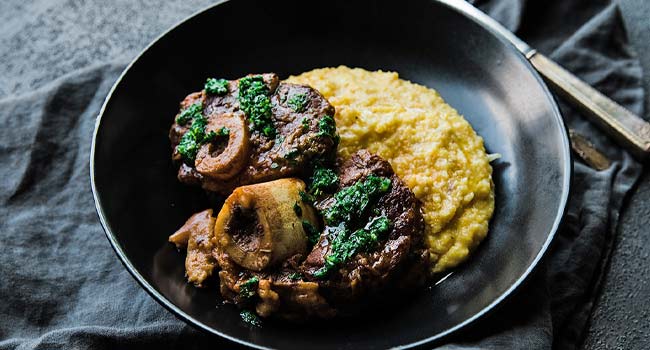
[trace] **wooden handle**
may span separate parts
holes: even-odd
[[[636,157],[641,160],[646,160],[650,158],[650,124],[602,94],[573,75],[551,60],[539,53],[534,53],[529,59],[531,63],[553,89],[573,105],[579,108],[584,114],[627,149]]]

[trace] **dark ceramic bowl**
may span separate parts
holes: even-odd
[[[114,250],[133,276],[154,298],[180,318],[201,329],[246,345],[263,348],[326,349],[352,349],[409,347],[438,339],[480,318],[515,291],[536,266],[549,245],[563,215],[569,192],[571,165],[568,137],[555,101],[536,72],[513,47],[467,17],[436,1],[284,1],[240,0],[218,4],[182,22],[155,41],[125,70],[106,100],[97,123],[91,157],[91,177],[98,214]],[[181,99],[190,92],[200,89],[206,77],[236,78],[252,72],[277,72],[282,78],[315,68],[339,65],[397,71],[401,77],[436,89],[447,101],[464,115],[483,139],[489,152],[499,152],[503,157],[494,164],[496,208],[488,236],[473,256],[442,282],[401,303],[401,307],[358,319],[296,325],[269,321],[261,328],[250,327],[241,321],[236,307],[222,304],[216,289],[198,289],[185,283],[183,257],[166,239],[193,213],[206,207],[205,193],[178,183],[170,157],[168,130]]]

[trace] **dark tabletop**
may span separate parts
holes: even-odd
[[[650,247],[647,243],[650,239],[650,174],[647,165],[637,186],[630,196],[627,209],[623,211],[620,223],[618,237],[602,292],[596,304],[587,336],[584,345],[584,349],[602,349],[606,348],[629,349],[647,349],[650,332],[650,303],[646,302],[650,299]],[[647,93],[650,89],[650,19],[650,3],[646,0],[616,0],[620,5],[628,31],[629,38],[642,64],[644,75],[644,85],[646,93],[645,110],[645,119],[650,120],[650,98]]]
[[[119,26],[111,25],[111,21],[98,23],[91,20],[111,16],[111,6],[130,6],[129,0],[117,0],[112,4],[108,2],[98,2],[92,6],[76,1],[58,1],[67,4],[71,10],[69,21],[60,22],[40,12],[38,4],[52,2],[47,0],[35,0],[18,6],[10,6],[6,1],[0,1],[0,12],[9,11],[14,25],[26,18],[39,18],[30,24],[34,32],[41,35],[40,40],[47,41],[52,37],[69,33],[84,33],[84,35],[69,35],[68,40],[73,41],[77,51],[60,51],[55,47],[48,53],[36,53],[44,63],[40,68],[23,63],[21,57],[36,54],[28,51],[32,45],[24,45],[26,51],[3,52],[2,48],[12,37],[12,33],[0,33],[0,56],[2,64],[8,64],[15,75],[0,78],[5,80],[0,86],[0,98],[40,86],[71,71],[84,67],[92,63],[91,57],[103,55],[108,59],[133,57],[141,48],[140,39],[151,40],[172,24],[212,1],[204,0],[163,2],[148,0],[142,0],[154,8],[158,6],[171,8],[175,11],[151,11],[151,16],[145,19],[134,15]],[[650,179],[650,172],[646,168],[636,188],[628,199],[627,209],[623,211],[617,239],[602,292],[597,301],[584,345],[584,349],[645,349],[650,335],[650,302],[649,265],[650,246],[644,244],[650,237]],[[646,94],[644,119],[650,120],[650,41],[650,0],[615,0],[620,4],[632,44],[642,64]],[[21,73],[27,69],[38,72],[38,79],[27,83],[21,77]],[[140,40],[130,41],[133,36],[124,33],[138,31]],[[87,11],[100,12],[101,16],[89,15]]]

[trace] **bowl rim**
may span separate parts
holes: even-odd
[[[502,305],[505,300],[514,295],[535,270],[546,254],[566,214],[573,180],[573,161],[568,134],[568,128],[563,118],[555,97],[550,91],[547,85],[525,56],[509,41],[499,33],[491,30],[482,23],[451,5],[445,0],[429,0],[437,3],[475,23],[489,34],[495,37],[507,46],[525,65],[542,89],[544,94],[550,102],[554,120],[560,127],[562,139],[563,171],[565,175],[562,183],[561,196],[558,211],[554,220],[552,227],[538,253],[526,269],[516,281],[496,299],[472,316],[452,327],[420,340],[406,344],[399,345],[394,349],[407,349],[442,340],[482,318],[495,311]],[[149,49],[174,30],[197,17],[231,0],[220,0],[196,11],[173,25],[159,35],[137,54],[130,63],[126,66],[109,91],[96,118],[92,139],[89,162],[91,187],[96,211],[106,236],[119,259],[131,275],[150,296],[175,316],[194,327],[245,346],[260,349],[273,349],[268,347],[250,342],[224,333],[208,326],[186,313],[159,292],[142,276],[131,262],[113,233],[109,225],[102,207],[101,200],[95,182],[95,159],[96,143],[103,116],[113,94],[132,67]]]

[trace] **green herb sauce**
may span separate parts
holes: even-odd
[[[337,145],[340,138],[336,131],[336,124],[334,118],[331,116],[326,115],[319,120],[319,131],[317,136],[329,137],[333,139]]]
[[[309,121],[310,120],[306,117],[301,120],[301,125],[303,132],[308,132],[310,128]]]
[[[324,233],[330,242],[330,250],[325,257],[325,265],[313,275],[317,278],[323,278],[330,272],[346,262],[359,252],[368,251],[375,247],[379,239],[383,237],[390,229],[391,224],[389,219],[384,215],[379,215],[378,209],[372,209],[381,195],[387,192],[391,185],[391,180],[385,177],[381,177],[371,174],[364,179],[358,181],[352,185],[340,190],[334,194],[334,203],[323,211],[323,216],[327,226]],[[365,218],[370,214],[376,215],[366,222]]]
[[[288,160],[292,160],[296,158],[299,154],[299,150],[297,149],[292,149],[292,150],[286,153],[285,153],[283,157]]]
[[[230,130],[226,127],[222,127],[216,132],[216,136],[220,137],[223,136],[229,136],[230,132]]]
[[[299,191],[299,195],[301,199],[302,202],[312,205],[315,201],[315,198],[311,195],[308,193],[304,191]]]
[[[251,125],[251,129],[259,132],[268,137],[275,137],[276,131],[272,120],[271,105],[269,94],[271,93],[265,84],[261,75],[245,77],[239,80],[239,89],[238,98],[241,110],[246,114]]]
[[[240,286],[239,296],[243,299],[246,300],[251,298],[257,294],[257,290],[259,282],[259,278],[255,276],[242,283]]]
[[[301,280],[303,277],[300,273],[295,272],[290,274],[289,273],[288,278],[291,280],[295,281],[297,280]]]
[[[178,124],[185,124],[192,118],[192,123],[189,129],[182,137],[177,147],[177,150],[182,157],[185,163],[192,166],[201,145],[208,142],[213,141],[217,138],[218,134],[213,131],[206,133],[205,128],[207,124],[207,120],[202,114],[202,109],[201,105],[197,103],[189,107],[181,113],[177,119]]]
[[[289,98],[289,99],[287,103],[291,109],[295,112],[299,113],[304,111],[308,102],[306,94],[296,94]]]
[[[323,193],[333,189],[338,183],[338,177],[334,170],[325,167],[320,164],[316,166],[312,175],[310,178],[310,193],[317,197]]]
[[[334,195],[335,203],[325,210],[323,214],[326,223],[331,226],[335,226],[342,222],[350,222],[357,218],[362,218],[371,205],[381,194],[385,193],[390,189],[391,181],[389,178],[381,177],[371,174],[362,181],[358,181],[351,186],[342,189]]]
[[[210,94],[223,95],[228,94],[228,80],[222,79],[208,78],[204,86],[205,91]]]
[[[373,217],[363,228],[351,232],[346,227],[346,222],[341,222],[337,227],[328,227],[326,233],[331,241],[330,251],[325,258],[325,265],[313,274],[317,278],[325,277],[328,273],[349,260],[359,252],[368,251],[375,247],[379,239],[383,237],[390,229],[391,223],[389,219],[385,216]]]
[[[187,108],[182,111],[176,119],[176,123],[180,125],[185,125],[189,121],[197,116],[202,116],[202,112],[203,108],[201,103],[194,103]]]
[[[253,312],[249,310],[243,310],[240,312],[240,316],[244,322],[256,327],[261,327],[262,325],[261,321],[257,315]]]
[[[320,233],[318,229],[311,224],[312,223],[307,220],[303,219],[302,222],[303,230],[304,230],[308,240],[309,244],[313,246],[317,243],[320,237]]]

